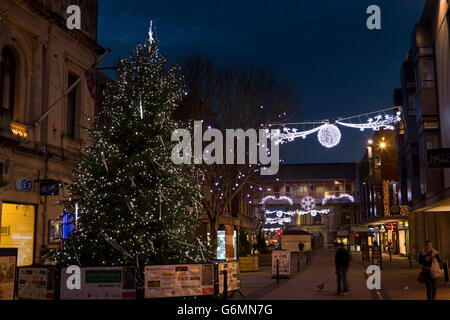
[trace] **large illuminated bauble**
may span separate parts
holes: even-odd
[[[338,127],[332,124],[326,124],[321,127],[321,128],[318,133],[318,139],[321,145],[322,145],[327,148],[332,148],[338,145],[341,139],[341,133]]]

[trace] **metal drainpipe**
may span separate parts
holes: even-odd
[[[44,206],[42,216],[43,221],[42,232],[42,239],[41,248],[43,248],[46,244],[46,239],[45,235],[46,229],[46,222],[47,202],[47,198],[45,195]],[[47,179],[48,177],[48,158],[49,158],[46,145],[45,147],[44,145],[45,158],[44,175],[44,179]]]

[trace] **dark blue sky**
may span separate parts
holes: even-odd
[[[222,64],[234,62],[266,65],[282,79],[288,79],[297,85],[302,103],[299,107],[297,120],[314,120],[359,114],[392,106],[392,90],[399,86],[399,70],[409,48],[413,25],[419,21],[426,0],[320,0],[222,1],[122,0],[99,1],[99,41],[102,46],[112,48],[112,53],[101,66],[111,65],[118,56],[128,56],[135,44],[146,40],[149,20],[153,20],[160,42],[161,51],[174,61],[188,55],[202,55]],[[290,163],[327,162],[359,162],[365,149],[365,143],[372,133],[342,128],[342,139],[340,144],[331,150],[319,146],[316,134],[282,148],[281,157]],[[381,7],[381,30],[370,30],[366,29],[367,7],[373,3]]]

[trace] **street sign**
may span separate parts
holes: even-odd
[[[31,180],[21,178],[17,178],[16,181],[16,189],[20,191],[31,192],[33,187],[33,184]]]
[[[59,195],[59,183],[58,181],[50,180],[48,181],[44,181],[40,182],[40,195],[43,196],[48,196]]]

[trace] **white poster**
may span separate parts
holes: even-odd
[[[135,267],[81,267],[81,289],[68,289],[67,282],[68,275],[65,267],[61,271],[61,289],[60,294],[61,300],[93,300],[98,299],[103,300],[126,299],[136,299],[136,271]]]
[[[402,254],[406,255],[407,251],[406,250],[406,239],[405,230],[399,230],[399,250],[400,254]]]
[[[55,269],[51,268],[39,268],[23,267],[19,268],[18,275],[18,290],[17,297],[21,299],[44,300],[54,300],[55,278]]]
[[[219,270],[219,293],[223,293],[224,289],[224,276],[223,271],[226,270],[227,272],[227,288],[228,292],[238,290],[240,289],[240,268],[239,261],[232,261],[228,262],[219,263],[218,272]]]
[[[214,291],[214,266],[211,264],[207,264],[203,265],[199,264],[192,265],[186,264],[188,265],[161,265],[145,266],[145,298],[153,298],[176,297],[189,296],[212,295]]]
[[[272,275],[276,277],[277,271],[277,261],[278,259],[279,271],[279,275],[289,275],[290,273],[290,251],[288,250],[273,250],[272,253]]]
[[[14,300],[14,295],[15,273],[17,256],[0,256],[0,300]]]

